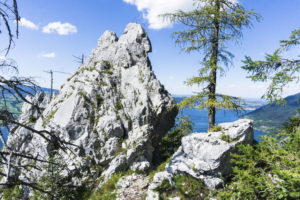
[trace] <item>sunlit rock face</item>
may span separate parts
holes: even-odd
[[[159,140],[174,124],[174,120],[178,111],[173,105],[174,100],[157,79],[152,69],[148,54],[151,50],[151,44],[143,28],[138,24],[131,23],[127,25],[123,34],[118,38],[114,32],[106,31],[100,38],[97,47],[85,64],[78,69],[65,83],[61,88],[60,92],[46,107],[41,116],[31,126],[37,130],[46,130],[63,140],[72,144],[67,151],[57,151],[63,158],[59,160],[68,166],[68,170],[64,172],[66,176],[70,172],[79,170],[81,174],[91,174],[96,173],[89,167],[93,165],[100,166],[104,170],[98,175],[107,177],[118,171],[129,169],[141,171],[146,171],[152,167],[153,152]],[[9,142],[15,150],[29,153],[42,159],[47,159],[50,153],[58,150],[37,134],[32,134],[22,128],[18,128],[10,137]],[[44,172],[33,171],[31,177],[40,177]],[[31,114],[27,111],[22,118],[29,118]],[[29,133],[31,137],[23,137]]]
[[[159,195],[156,189],[162,184],[163,180],[169,180],[172,184],[172,177],[182,174],[186,174],[203,181],[210,189],[214,189],[222,184],[225,177],[229,175],[232,169],[231,157],[231,153],[236,152],[238,144],[252,144],[254,135],[253,130],[253,124],[252,120],[243,119],[233,122],[220,124],[221,128],[221,131],[204,133],[193,133],[182,138],[182,144],[177,151],[172,157],[170,162],[166,166],[165,171],[155,174],[154,178],[148,189],[147,200],[159,200]]]
[[[182,146],[173,156],[173,158],[166,168],[167,171],[173,174],[187,173],[198,179],[203,179],[207,186],[211,188],[214,188],[222,183],[222,178],[226,177],[231,171],[232,166],[230,154],[236,151],[237,144],[252,144],[253,140],[253,126],[251,120],[242,119],[232,123],[226,123],[220,124],[222,131],[205,133],[194,133],[188,136],[182,138]]]

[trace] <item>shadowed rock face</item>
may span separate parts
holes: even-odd
[[[31,126],[38,130],[49,130],[65,141],[75,144],[77,147],[70,147],[71,151],[59,152],[63,157],[63,162],[67,164],[70,171],[74,170],[79,167],[81,173],[94,173],[89,167],[92,163],[103,167],[102,175],[106,177],[118,171],[128,169],[144,171],[150,169],[152,164],[153,152],[159,140],[174,124],[174,120],[178,111],[173,105],[174,100],[157,79],[152,69],[148,54],[151,50],[151,44],[144,30],[140,25],[132,23],[128,25],[119,39],[114,32],[107,31],[100,37],[98,45],[86,63],[63,85],[59,94],[48,105],[39,119]],[[9,135],[9,144],[14,144],[15,151],[21,151],[46,159],[53,149],[45,140],[36,134],[32,134],[30,139],[14,143],[30,133],[19,127],[13,135]],[[34,171],[33,176],[39,177],[42,173]],[[30,113],[23,113],[23,119]]]

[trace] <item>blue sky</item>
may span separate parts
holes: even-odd
[[[50,69],[72,73],[79,67],[72,56],[81,54],[90,55],[92,50],[96,47],[98,38],[106,30],[111,30],[120,35],[129,22],[141,23],[145,28],[152,42],[153,50],[150,57],[155,73],[159,79],[172,94],[190,94],[200,89],[196,87],[192,88],[184,85],[186,79],[196,74],[200,66],[201,55],[196,52],[189,54],[184,53],[175,45],[171,35],[173,31],[182,27],[178,25],[165,25],[157,15],[162,13],[180,9],[188,10],[192,8],[192,0],[41,0],[19,0],[19,6],[20,14],[23,19],[20,29],[20,36],[9,55],[17,61],[21,76],[33,76],[44,87],[50,87],[48,75],[42,71]],[[278,47],[278,41],[287,38],[293,29],[299,28],[300,11],[300,0],[239,0],[248,9],[253,9],[262,15],[263,19],[260,23],[255,23],[252,29],[244,31],[244,37],[238,45],[234,43],[228,48],[235,54],[234,66],[229,69],[225,77],[218,80],[218,90],[223,93],[243,97],[259,98],[266,91],[267,84],[259,83],[253,83],[246,78],[247,74],[240,68],[243,57],[247,55],[257,58],[263,58],[264,53],[271,52]],[[64,74],[55,74],[55,89],[60,86],[68,76]],[[292,84],[286,91],[285,95],[293,94],[300,91],[299,84]],[[294,49],[286,55],[294,57],[300,54],[300,49]],[[1,45],[5,45],[5,36],[0,36]]]

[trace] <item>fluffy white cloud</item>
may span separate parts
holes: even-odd
[[[194,0],[122,0],[125,2],[136,6],[138,10],[142,12],[143,13],[143,17],[148,21],[149,25],[150,28],[155,29],[160,29],[164,28],[169,27],[172,25],[168,22],[163,20],[159,15],[166,13],[175,12],[173,11],[182,10],[187,11],[192,9]]]
[[[77,27],[69,23],[53,22],[51,23],[50,23],[46,26],[44,26],[42,31],[45,33],[49,34],[52,33],[56,33],[60,35],[67,35],[77,33]]]
[[[54,52],[50,52],[52,53],[43,53],[40,55],[39,56],[39,57],[50,58],[55,58],[56,57],[56,53]]]
[[[6,60],[6,57],[2,56],[0,56],[0,61],[2,61]]]
[[[159,16],[166,13],[171,13],[179,10],[188,11],[192,10],[194,7],[195,1],[193,0],[122,0],[126,3],[128,3],[136,6],[138,10],[139,11],[143,13],[143,17],[148,21],[149,25],[150,28],[155,29],[160,29],[173,26],[170,22],[163,20],[163,18]],[[233,2],[238,2],[238,0],[230,0]]]
[[[38,30],[39,28],[37,25],[30,21],[25,18],[21,18],[19,21],[19,25],[23,27],[30,28],[28,29]]]

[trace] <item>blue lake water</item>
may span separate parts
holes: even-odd
[[[189,117],[194,124],[193,129],[194,132],[207,132],[208,126],[208,114],[206,110],[187,109],[183,109],[179,114],[179,116],[189,116]],[[244,117],[243,116],[243,115],[251,111],[244,111],[242,114],[238,115],[233,111],[223,110],[218,110],[216,114],[216,122],[217,124],[227,122],[232,122],[237,120]],[[255,139],[259,141],[259,136],[264,135],[265,133],[255,130],[254,131],[254,135]]]

